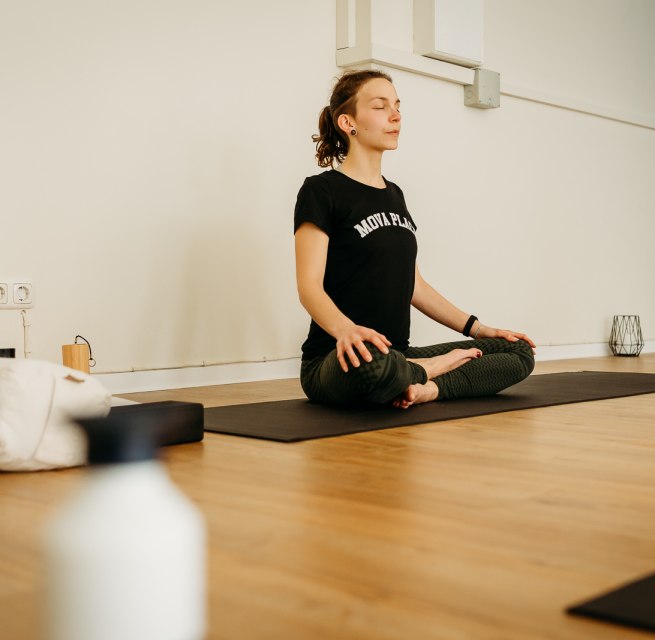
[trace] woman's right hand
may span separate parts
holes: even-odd
[[[352,323],[337,335],[335,336],[337,340],[337,358],[344,372],[348,373],[348,360],[355,368],[360,366],[358,354],[367,362],[371,362],[373,359],[364,342],[369,342],[378,348],[383,354],[388,354],[391,343],[384,335],[372,329]]]

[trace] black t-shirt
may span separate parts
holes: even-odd
[[[407,209],[402,191],[394,184],[385,180],[386,188],[381,189],[369,186],[352,179],[338,171],[332,170],[306,179],[298,194],[294,218],[294,233],[303,222],[313,223],[329,236],[327,260],[324,281],[324,290],[340,310],[355,323],[375,330],[388,337],[394,349],[405,350],[409,343],[411,297],[414,290],[417,247],[415,235],[416,227]],[[302,347],[303,358],[308,359],[326,354],[336,347],[336,340],[312,320],[307,338]]]

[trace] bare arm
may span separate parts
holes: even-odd
[[[455,306],[427,283],[422,277],[417,265],[416,269],[414,293],[411,302],[414,307],[432,319],[458,332],[462,332],[470,315]],[[475,335],[479,338],[503,338],[512,342],[522,339],[535,348],[535,344],[527,335],[513,331],[495,328],[483,325],[476,319],[470,331],[471,335]]]
[[[348,371],[346,356],[355,368],[360,364],[357,353],[369,362],[373,359],[364,343],[369,341],[384,353],[388,353],[388,348],[391,344],[386,337],[372,329],[357,325],[341,312],[323,288],[329,238],[321,229],[310,223],[302,223],[295,233],[296,271],[297,285],[300,301],[317,324],[337,340],[337,357],[344,371]]]

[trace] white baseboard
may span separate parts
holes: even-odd
[[[300,357],[281,360],[247,363],[240,363],[210,366],[100,374],[92,374],[98,380],[113,394],[151,391],[268,380],[295,378],[299,376]],[[607,343],[595,343],[591,344],[565,345],[538,346],[536,360],[543,361],[598,357],[612,355]],[[646,342],[642,353],[655,353],[655,340]]]
[[[592,343],[588,344],[564,345],[538,346],[535,360],[540,361],[563,360],[567,359],[599,357],[612,355],[608,343]],[[655,341],[645,341],[642,353],[650,353],[655,352]]]
[[[300,366],[300,358],[285,359],[285,360],[192,367],[115,373],[93,374],[94,378],[98,380],[113,394],[151,391],[204,386],[278,379],[295,378],[299,376]]]

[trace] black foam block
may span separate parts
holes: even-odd
[[[653,573],[589,600],[566,609],[568,614],[583,616],[655,632],[655,573]]]
[[[164,446],[202,441],[204,434],[204,413],[203,404],[174,401],[163,401],[161,402],[133,404],[112,407],[110,415],[121,415],[139,413],[147,413],[150,417],[155,418],[158,424],[159,445]]]

